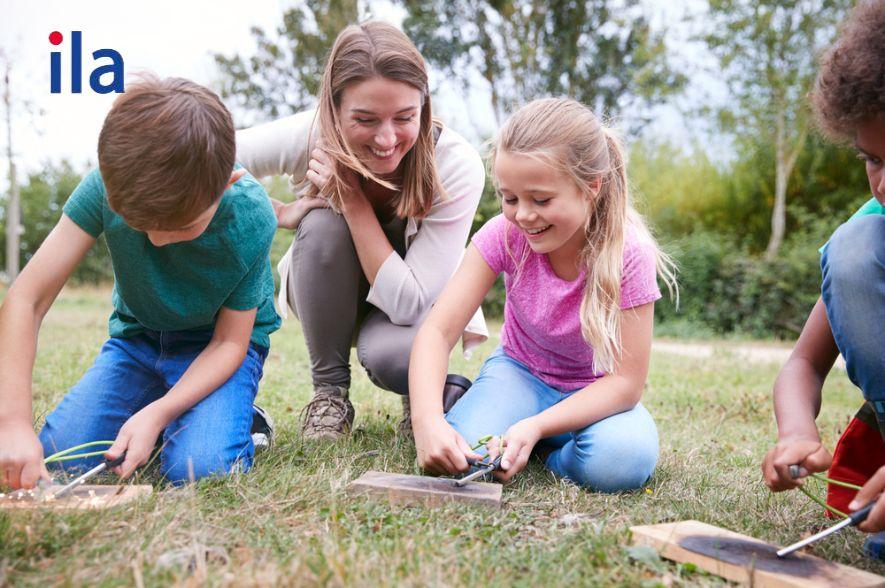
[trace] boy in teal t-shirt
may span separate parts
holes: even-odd
[[[146,462],[162,434],[161,471],[173,483],[249,469],[254,452],[251,434],[254,400],[269,346],[269,335],[281,324],[273,306],[273,279],[268,255],[277,222],[264,188],[242,169],[235,170],[235,132],[229,112],[211,91],[185,79],[146,77],[132,85],[115,102],[104,123],[98,143],[99,169],[87,174],[64,206],[62,218],[10,289],[0,312],[0,485],[29,488],[47,474],[42,457],[91,441],[115,440],[105,455],[111,459],[127,453],[116,472],[125,477]],[[105,235],[114,270],[113,312],[109,321],[109,338],[91,367],[48,417],[38,439],[31,425],[31,376],[40,321],[72,272],[101,234]],[[100,456],[64,462],[66,468],[83,469],[102,461]]]

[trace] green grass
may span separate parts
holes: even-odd
[[[158,489],[153,497],[109,512],[0,514],[0,585],[154,585],[170,583],[336,585],[489,585],[717,585],[720,579],[629,549],[629,526],[694,518],[779,544],[787,544],[828,523],[817,508],[798,492],[771,496],[762,483],[758,465],[775,434],[769,393],[778,367],[748,364],[723,350],[705,360],[654,354],[644,402],[657,420],[662,446],[658,469],[646,490],[618,495],[594,494],[552,477],[535,462],[504,491],[504,507],[499,511],[451,506],[442,509],[398,508],[344,497],[344,485],[368,469],[416,473],[414,448],[394,433],[400,410],[398,397],[374,388],[359,368],[354,367],[353,399],[358,413],[353,436],[333,445],[303,443],[297,433],[298,413],[310,396],[310,381],[306,351],[297,321],[288,321],[274,337],[259,397],[276,419],[279,436],[274,451],[260,455],[250,474],[174,489],[161,486],[154,473],[146,476]],[[87,368],[105,338],[110,296],[107,289],[65,291],[46,319],[40,339],[34,389],[38,423]],[[861,398],[841,372],[828,381],[820,426],[831,449]],[[814,548],[817,555],[882,574],[885,568],[861,557],[862,534],[850,529]],[[493,337],[468,363],[454,356],[452,370],[472,377],[496,343]],[[191,562],[162,566],[177,549],[194,554]]]

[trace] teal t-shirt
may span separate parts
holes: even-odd
[[[259,182],[248,173],[223,194],[217,210],[204,233],[194,240],[157,247],[152,244],[145,233],[131,228],[108,206],[107,195],[99,170],[94,170],[83,179],[65,204],[63,212],[87,233],[96,238],[104,233],[112,261],[115,280],[113,295],[114,310],[109,319],[110,337],[130,337],[147,330],[160,331],[213,330],[221,306],[235,310],[257,309],[251,342],[269,348],[269,335],[279,328],[281,321],[273,306],[274,286],[269,253],[276,226],[276,219],[267,194]]]
[[[858,217],[870,215],[885,215],[885,207],[876,198],[872,198],[859,208],[848,220],[851,220]],[[826,243],[818,250],[822,254],[826,248],[828,243]]]

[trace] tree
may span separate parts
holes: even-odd
[[[258,46],[257,53],[247,58],[237,55],[229,56],[215,54],[214,59],[222,74],[220,91],[222,96],[240,108],[237,112],[260,118],[275,118],[300,111],[311,106],[318,91],[325,60],[337,35],[345,26],[355,23],[367,13],[360,0],[317,0],[309,3],[302,1],[282,14],[282,23],[276,30],[277,39],[273,39],[258,27],[253,27],[251,32]]]
[[[567,94],[610,117],[633,109],[631,120],[640,123],[642,107],[659,102],[684,86],[685,76],[675,72],[666,64],[667,51],[662,34],[652,31],[638,0],[402,0],[408,14],[402,26],[428,61],[461,82],[466,89],[479,77],[488,84],[493,110],[499,123],[505,114],[536,97]]]
[[[15,280],[19,272],[19,240],[21,232],[21,218],[19,189],[14,154],[12,134],[12,112],[13,106],[10,83],[10,75],[12,67],[11,58],[4,52],[0,51],[0,57],[3,63],[3,101],[6,117],[9,194],[6,210],[5,220],[6,246],[6,274],[9,285]]]
[[[816,74],[816,57],[832,37],[836,23],[843,17],[850,4],[849,0],[709,0],[709,12],[704,18],[711,31],[703,38],[717,59],[731,93],[730,103],[718,113],[723,128],[752,143],[759,141],[773,146],[775,165],[774,194],[771,216],[771,231],[765,257],[772,261],[776,256],[785,236],[788,184],[797,160],[805,145],[809,133],[810,115],[806,97]]]

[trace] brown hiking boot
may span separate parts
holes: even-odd
[[[414,439],[411,421],[410,399],[408,395],[401,396],[402,406],[402,417],[398,424],[397,429],[398,433],[408,439]]]
[[[306,439],[320,439],[335,440],[350,432],[355,414],[353,406],[349,400],[349,392],[347,388],[338,386],[324,385],[316,388],[313,399],[304,407],[301,414],[302,424],[301,428],[302,436]]]

